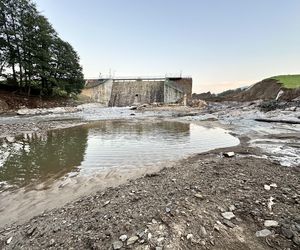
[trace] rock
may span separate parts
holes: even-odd
[[[110,202],[110,200],[106,201],[103,205],[103,207],[107,206]]]
[[[235,153],[233,152],[226,152],[222,154],[226,157],[230,157],[228,158],[233,157],[235,156]]]
[[[293,242],[297,245],[300,246],[300,239],[299,235],[295,233],[293,238]]]
[[[195,196],[195,197],[199,199],[204,199],[203,195],[199,193],[197,193],[193,195]]]
[[[126,235],[122,235],[119,237],[119,241],[120,240],[123,242],[127,240],[128,236]]]
[[[225,219],[223,222],[223,224],[231,228],[234,228],[235,226],[235,224],[230,221]]]
[[[127,241],[127,245],[131,245],[135,243],[138,239],[138,237],[137,236],[134,236],[130,237]]]
[[[53,239],[51,239],[49,243],[49,246],[53,246],[55,244],[55,240]]]
[[[258,231],[256,233],[256,237],[266,237],[272,234],[272,232],[271,231],[267,229],[262,229],[264,230]]]
[[[204,226],[201,226],[200,229],[202,236],[206,236],[207,234],[207,232]]]
[[[229,205],[229,210],[232,211],[233,211],[237,208],[233,205],[231,205],[230,207]]]
[[[277,188],[277,184],[276,183],[272,183],[271,182],[270,187]]]
[[[161,237],[157,239],[157,242],[160,243],[166,239],[163,237]]]
[[[165,209],[166,213],[170,213],[171,211],[171,209],[167,207]]]
[[[7,136],[9,137],[6,137],[7,142],[11,143],[15,142],[15,138],[13,137]]]
[[[186,240],[189,240],[193,238],[193,234],[187,234],[186,238],[188,239]]]
[[[11,238],[7,239],[6,243],[8,246],[11,242],[13,237],[9,237]]]
[[[276,203],[273,202],[274,198],[272,196],[271,198],[270,196],[269,201],[267,205],[268,208],[271,213],[272,211],[272,206]]]
[[[279,224],[277,221],[273,220],[265,220],[264,225],[266,227],[277,227]]]
[[[265,190],[269,191],[271,188],[270,186],[265,184],[264,187]]]
[[[128,109],[131,110],[135,110],[139,107],[135,106],[132,106]]]
[[[222,214],[223,218],[228,219],[226,220],[230,220],[236,217],[235,216],[232,212],[225,212],[223,213]]]
[[[114,250],[121,249],[123,247],[123,243],[119,241],[114,241],[116,242],[113,242],[112,246]]]
[[[36,229],[36,227],[32,227],[26,232],[27,236],[31,236],[34,232]]]
[[[281,229],[282,235],[289,239],[293,239],[292,238],[294,235],[291,229],[290,229],[286,227],[282,227]]]

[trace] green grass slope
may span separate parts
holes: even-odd
[[[283,75],[279,76],[271,77],[271,79],[275,79],[276,80],[280,83],[286,88],[292,89],[299,88],[300,88],[300,75]]]

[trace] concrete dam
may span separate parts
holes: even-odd
[[[168,103],[176,103],[181,100],[186,95],[188,99],[192,94],[192,78],[186,77],[168,77],[158,78],[152,77],[154,78],[118,78],[96,79],[92,79],[86,80],[85,88],[82,91],[81,96],[92,102],[98,102],[106,106],[117,107],[130,106],[134,104]]]

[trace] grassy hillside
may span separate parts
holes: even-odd
[[[277,80],[286,88],[292,89],[299,88],[300,88],[300,75],[283,75],[279,76],[271,77],[271,79],[273,79]]]

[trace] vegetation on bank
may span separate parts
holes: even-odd
[[[281,76],[277,76],[270,78],[276,80],[280,83],[286,88],[292,89],[299,88],[300,88],[300,75],[279,75]]]
[[[77,52],[73,48],[68,42],[62,40],[47,19],[47,18],[37,11],[36,5],[30,0],[0,0],[0,78],[4,84],[13,86],[22,92],[26,92],[29,96],[32,90],[38,91],[40,95],[47,96],[66,96],[72,93],[78,94],[84,86],[84,79]]]

